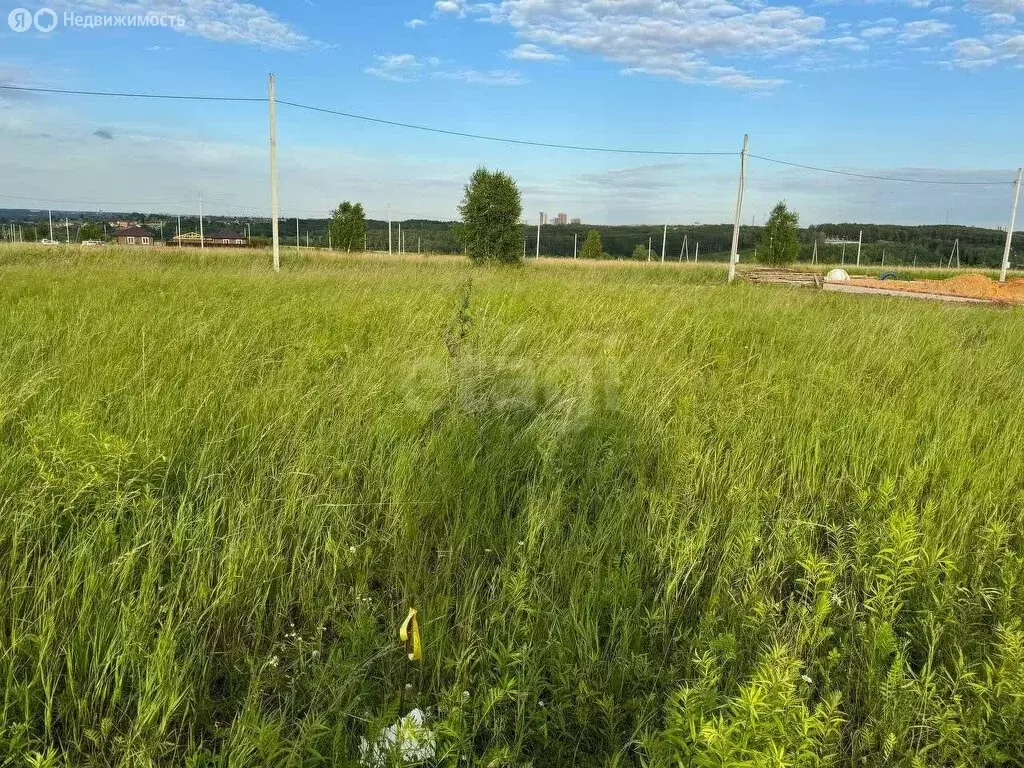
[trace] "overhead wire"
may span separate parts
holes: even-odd
[[[473,133],[393,120],[280,99],[276,103],[297,109],[371,123],[448,136],[523,146],[596,153],[660,156],[737,156],[737,152],[707,151],[692,151],[594,146],[534,140]],[[168,94],[48,88],[0,84],[0,90],[40,93],[102,97],[208,102],[267,103],[267,97],[245,97],[210,95]],[[774,164],[815,172],[881,181],[929,185],[962,186],[1004,186],[1015,182],[922,179],[865,173],[798,163],[749,152],[748,157]]]

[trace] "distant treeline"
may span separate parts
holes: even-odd
[[[844,249],[846,263],[856,262],[858,234],[863,231],[862,264],[881,264],[884,255],[886,265],[946,265],[958,238],[962,266],[998,267],[1002,256],[1006,233],[998,230],[952,225],[929,225],[917,226],[841,223],[815,225],[802,229],[800,261],[811,261],[816,240],[820,262],[841,262],[844,247],[826,243],[826,239],[855,241]],[[661,260],[663,236],[662,225],[601,226],[603,225],[546,225],[541,228],[541,256],[572,258],[575,244],[581,248],[586,235],[594,229],[601,234],[603,249],[608,258],[629,259],[637,252],[637,246],[650,247],[652,259]],[[693,259],[699,242],[701,260],[725,261],[731,248],[732,224],[670,225],[664,247],[666,260]],[[392,222],[391,247],[399,251],[399,225],[407,252],[456,253],[463,251],[455,232],[457,222],[409,220]],[[86,222],[137,221],[159,235],[162,222],[164,240],[177,234],[178,216],[137,213],[53,212],[54,239],[75,241],[79,227]],[[0,223],[17,225],[26,242],[49,237],[49,225],[45,212],[22,210],[0,211]],[[205,231],[229,228],[245,233],[247,226],[257,246],[272,237],[269,219],[211,216],[203,218]],[[328,247],[327,219],[298,219],[299,245]],[[368,250],[388,251],[388,222],[368,220],[366,246]],[[762,227],[746,225],[741,228],[739,249],[749,258],[761,242]],[[282,220],[279,233],[284,246],[296,246],[296,220]],[[523,229],[524,250],[529,258],[536,254],[537,225],[525,225]],[[198,231],[199,217],[181,217],[181,227],[183,232]],[[72,222],[65,228],[65,215]]]

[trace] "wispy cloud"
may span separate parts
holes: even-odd
[[[1005,13],[993,13],[984,17],[984,23],[989,26],[1013,26],[1016,22],[1016,18],[1013,14]]]
[[[398,54],[394,55],[374,55],[375,64],[363,70],[365,74],[395,82],[408,82],[418,79],[424,66],[413,54]]]
[[[481,70],[470,68],[446,68],[440,59],[433,57],[422,59],[409,53],[403,54],[375,55],[373,65],[364,70],[366,74],[395,82],[413,82],[426,78],[464,82],[469,84],[499,86],[514,86],[527,84],[528,80],[523,74],[514,71],[497,69]]]
[[[427,23],[423,20],[418,18],[414,18],[405,22],[406,27],[411,29],[415,29],[422,26]]]
[[[201,37],[213,41],[257,46],[272,49],[293,51],[327,47],[323,44],[300,32],[269,10],[253,3],[236,0],[83,0],[72,2],[65,0],[55,0],[49,4],[59,10],[70,10],[76,13],[99,13],[105,15],[159,15],[181,17],[185,26],[173,26],[168,28],[181,33]]]
[[[867,50],[868,46],[861,38],[850,35],[829,39],[828,44],[832,46],[839,47],[854,51],[863,51]]]
[[[944,35],[949,34],[953,29],[953,25],[931,19],[927,20],[909,22],[904,25],[899,39],[908,42],[913,42],[927,37]]]
[[[566,59],[563,55],[553,53],[535,44],[522,44],[507,54],[509,58],[528,61],[555,61]]]
[[[776,60],[787,55],[804,52],[822,44],[826,20],[794,6],[773,6],[738,0],[630,0],[626,2],[595,2],[591,0],[500,0],[496,2],[467,2],[463,0],[440,0],[435,3],[435,13],[470,16],[486,22],[510,26],[527,43],[526,58],[539,51],[548,53],[573,50],[595,55],[621,66],[625,74],[644,73],[690,83],[704,83],[744,89],[763,90],[781,85],[784,79],[734,65],[734,59],[740,55],[752,62]]]
[[[1003,63],[1024,67],[1024,33],[1015,33],[993,32],[982,38],[965,38],[954,41],[949,46],[953,53],[952,65],[964,69],[983,69]]]
[[[525,85],[528,81],[526,77],[518,72],[503,70],[488,70],[459,69],[455,70],[439,71],[435,73],[436,78],[459,81],[471,84],[499,86],[514,86]]]

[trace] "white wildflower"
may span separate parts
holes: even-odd
[[[380,731],[372,743],[362,738],[360,742],[361,763],[366,768],[384,768],[392,763],[392,758],[398,757],[402,763],[411,764],[423,763],[433,759],[435,755],[435,738],[433,733],[426,725],[426,716],[421,710],[415,709],[396,723]]]

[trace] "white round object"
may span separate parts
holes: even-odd
[[[838,268],[830,271],[826,276],[826,281],[839,282],[845,282],[850,280],[850,274],[843,269],[838,269]]]

